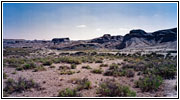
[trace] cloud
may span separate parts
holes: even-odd
[[[96,31],[101,31],[101,28],[97,28]]]
[[[75,27],[79,28],[84,28],[88,26],[85,25],[79,25]]]

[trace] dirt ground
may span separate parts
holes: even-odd
[[[99,68],[100,63],[84,63],[77,65],[77,68],[75,69],[70,69],[75,72],[80,71],[80,73],[76,73],[71,75],[60,75],[58,70],[59,66],[65,65],[70,66],[70,64],[61,63],[59,64],[52,64],[56,67],[54,68],[50,68],[49,66],[45,66],[46,70],[47,71],[43,71],[33,72],[33,70],[30,70],[16,71],[16,74],[12,74],[15,70],[15,68],[4,67],[3,70],[8,76],[8,78],[12,78],[16,81],[19,77],[23,77],[27,79],[32,79],[36,82],[39,83],[42,88],[40,91],[33,89],[26,91],[22,93],[14,93],[8,96],[11,97],[55,97],[57,96],[59,91],[64,89],[67,88],[73,88],[77,85],[70,80],[76,79],[80,79],[87,78],[91,81],[92,85],[92,88],[88,90],[83,90],[79,92],[82,93],[83,97],[95,97],[99,95],[97,93],[96,95],[96,90],[98,87],[99,83],[108,78],[116,80],[118,82],[123,85],[129,86],[132,90],[136,91],[136,96],[139,97],[146,97],[167,96],[173,96],[171,95],[165,95],[168,94],[164,92],[163,87],[160,88],[159,91],[155,92],[140,92],[142,91],[138,88],[135,88],[134,85],[134,81],[139,79],[140,76],[137,75],[137,72],[136,72],[134,77],[133,78],[121,77],[105,76],[102,74],[97,74],[91,73],[91,69],[82,69],[82,66],[87,65],[89,65],[92,69],[97,68]],[[108,64],[109,65],[113,63],[121,63],[124,61],[120,59],[115,59],[117,60],[103,60],[104,64]],[[165,82],[163,86],[170,84],[172,84],[172,82]],[[102,67],[103,71],[107,70],[109,68],[107,67]],[[2,80],[5,82],[7,79]],[[171,90],[168,89],[169,93]]]

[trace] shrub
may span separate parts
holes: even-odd
[[[175,66],[171,64],[167,65],[166,63],[166,65],[162,65],[157,68],[156,67],[157,71],[154,73],[166,79],[170,79],[174,78],[177,72],[176,66]]]
[[[78,70],[77,73],[80,73],[82,71]]]
[[[103,61],[101,60],[96,60],[95,63],[103,63]]]
[[[3,75],[3,79],[7,79],[8,75],[4,72]]]
[[[101,64],[100,67],[108,67],[108,64]]]
[[[56,67],[51,65],[50,68],[54,68]]]
[[[74,57],[66,56],[68,57],[62,57],[58,58],[59,62],[73,64],[81,64],[82,63],[81,60]]]
[[[158,90],[159,87],[162,83],[163,82],[162,77],[153,75],[149,76],[144,77],[146,78],[140,79],[139,80],[135,82],[136,87],[139,88],[144,92],[151,91],[156,90],[154,91]]]
[[[137,71],[142,71],[146,70],[146,67],[141,65],[140,66],[136,65],[135,67],[134,65],[134,70]]]
[[[70,69],[68,66],[59,66],[59,70],[65,70]]]
[[[60,75],[71,75],[75,73],[74,71],[68,70],[64,70],[60,72]]]
[[[125,76],[126,75],[126,71],[123,69],[114,69],[112,70],[108,70],[103,74],[106,76],[115,76],[113,77],[121,76]]]
[[[77,83],[78,85],[76,89],[79,91],[85,89],[90,89],[91,87],[91,82],[86,78],[85,78],[81,80],[77,80]]]
[[[130,69],[126,71],[126,76],[129,77],[134,77],[135,72],[131,69]]]
[[[39,84],[36,83],[32,80],[27,80],[24,78],[19,77],[18,81],[16,82],[12,79],[9,78],[5,83],[6,83],[6,85],[4,89],[2,90],[8,94],[10,94],[14,92],[18,92],[22,93],[20,92],[25,91],[31,88],[34,88],[39,89],[40,88]]]
[[[58,97],[79,97],[81,95],[78,93],[77,92],[75,89],[71,89],[67,88],[65,89],[60,91],[58,95]]]
[[[50,66],[52,63],[52,61],[48,60],[47,60],[43,62],[43,65],[46,66]]]
[[[12,74],[16,74],[16,71],[15,71],[13,72],[12,73]]]
[[[122,65],[122,69],[127,69],[134,68],[136,66],[133,64],[127,64],[123,66]]]
[[[35,68],[34,71],[35,72],[42,71],[46,71],[46,67],[45,69],[43,66],[39,66]]]
[[[86,66],[82,66],[83,69],[93,69],[88,65]]]
[[[23,67],[17,67],[16,70],[19,71],[23,70]]]
[[[117,97],[132,97],[136,96],[136,92],[135,92],[131,90],[130,90],[128,86],[124,86],[118,83],[107,80],[99,84],[99,88],[97,89],[97,93],[101,95],[99,96],[104,96],[115,97],[119,96]]]
[[[75,64],[71,64],[71,69],[76,69],[77,66]]]
[[[118,69],[118,65],[114,63],[110,65],[109,70],[116,69]]]
[[[28,63],[23,66],[23,69],[28,70],[26,69],[31,69],[36,68],[36,64],[32,62]]]
[[[7,59],[3,59],[5,60],[3,61],[8,63],[8,66],[13,67],[15,68],[20,66],[25,63],[25,59],[13,58],[9,58]]]
[[[104,71],[101,69],[94,69],[90,72],[97,74],[100,74]]]

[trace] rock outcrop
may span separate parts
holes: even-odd
[[[109,42],[118,42],[122,41],[123,37],[123,36],[118,35],[120,36],[111,36],[110,34],[106,34],[101,37],[93,39],[89,42],[94,43],[98,43],[103,44]]]
[[[70,42],[70,39],[68,38],[53,38],[52,41],[54,43],[59,43],[66,42]]]
[[[132,48],[135,47],[133,48],[139,47],[154,46],[158,45],[162,43],[163,44],[167,42],[172,42],[177,41],[177,28],[173,28],[173,29],[162,30],[151,33],[146,33],[145,31],[141,30],[131,30],[129,34],[127,34],[123,37],[123,41],[118,45],[115,47],[118,49],[122,49],[130,47]]]

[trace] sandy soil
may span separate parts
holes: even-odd
[[[75,72],[80,71],[80,73],[76,73],[72,75],[60,75],[58,70],[59,66],[65,65],[70,66],[70,64],[61,63],[59,64],[52,64],[56,67],[54,68],[49,68],[49,66],[45,66],[46,70],[47,71],[31,72],[34,70],[16,71],[16,74],[12,74],[15,70],[16,69],[7,67],[3,68],[3,70],[8,76],[8,78],[12,78],[16,80],[20,77],[23,77],[28,79],[32,79],[36,82],[39,83],[42,88],[40,91],[34,90],[36,89],[31,89],[30,91],[26,91],[22,93],[14,93],[9,96],[12,97],[54,97],[58,95],[58,91],[59,91],[66,88],[73,88],[77,85],[70,81],[76,78],[80,79],[87,78],[91,81],[92,85],[92,89],[79,91],[81,92],[84,97],[92,97],[99,96],[96,94],[96,90],[99,84],[99,83],[108,78],[113,79],[120,83],[120,84],[130,86],[131,89],[136,91],[138,97],[147,97],[162,96],[164,95],[162,91],[161,92],[161,88],[159,92],[154,93],[144,92],[142,93],[140,89],[138,88],[134,88],[134,81],[139,79],[139,76],[137,76],[137,72],[136,71],[135,77],[131,78],[123,77],[119,77],[105,76],[102,74],[96,74],[89,72],[92,70],[90,69],[82,69],[81,67],[85,65],[88,65],[92,67],[90,68],[99,68],[99,65],[101,64],[95,63],[83,63],[79,65],[78,65],[76,69],[70,69]],[[124,61],[120,59],[115,59],[117,60],[104,60],[105,64],[109,64],[109,65],[113,63],[121,63]],[[168,80],[164,82],[166,83],[165,84],[170,84],[173,86],[175,85],[170,83],[172,83],[171,81],[173,80]],[[104,71],[108,69],[108,67],[102,67],[102,68]],[[169,90],[169,88],[172,88],[168,85],[167,85],[166,89]],[[168,94],[167,94],[167,96],[173,96]],[[2,80],[5,82],[7,79]]]

